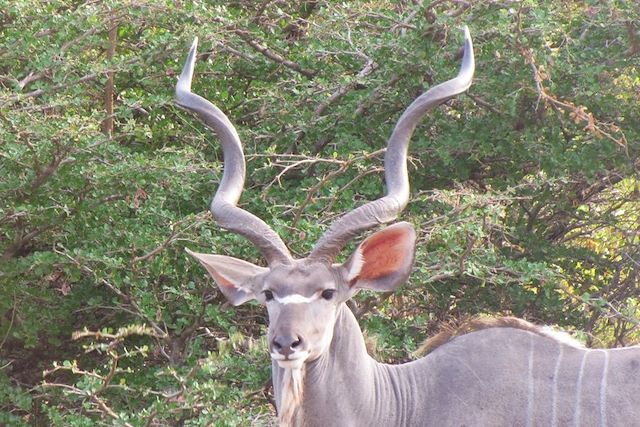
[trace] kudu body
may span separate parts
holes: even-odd
[[[454,338],[422,359],[402,365],[379,364],[367,354],[362,332],[345,302],[361,289],[392,291],[408,278],[413,263],[415,235],[412,225],[402,222],[376,232],[363,241],[344,264],[334,263],[337,254],[351,238],[380,224],[392,221],[408,202],[409,192],[406,162],[408,144],[415,127],[428,110],[469,88],[475,67],[471,39],[465,27],[465,49],[459,76],[435,87],[418,97],[401,116],[388,142],[385,163],[386,196],[362,206],[336,220],[305,259],[294,259],[279,236],[257,217],[236,206],[244,184],[245,165],[240,141],[234,126],[217,107],[191,91],[197,40],[192,46],[176,88],[177,104],[197,114],[221,139],[224,155],[224,174],[210,208],[218,224],[247,238],[259,248],[269,265],[265,268],[232,257],[188,252],[202,262],[228,300],[236,305],[254,298],[266,306],[269,318],[268,338],[276,403],[281,425],[314,426],[623,426],[640,425],[640,349],[590,350],[566,342],[535,328],[501,327],[485,329]]]

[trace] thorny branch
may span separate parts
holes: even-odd
[[[586,107],[582,106],[577,106],[569,101],[561,101],[552,95],[548,89],[544,86],[544,82],[550,78],[542,66],[537,66],[534,57],[533,50],[530,48],[521,47],[521,52],[526,61],[530,66],[532,70],[539,99],[549,105],[557,111],[569,113],[570,118],[576,123],[582,123],[586,126],[584,129],[599,139],[604,137],[615,143],[626,152],[628,148],[626,137],[620,128],[612,123],[606,123],[598,122],[592,113],[588,112]]]
[[[350,52],[350,54],[354,54],[366,61],[364,67],[349,82],[338,87],[334,91],[325,101],[320,103],[316,108],[312,119],[308,127],[315,126],[324,115],[329,107],[335,104],[350,92],[362,87],[362,81],[374,71],[378,68],[378,64],[362,52],[358,51],[354,53]],[[306,130],[300,129],[288,152],[297,152],[297,148],[306,135]],[[313,152],[318,153],[331,141],[332,136],[328,135],[315,144]]]
[[[46,93],[54,93],[67,88],[75,86],[79,84],[95,80],[101,75],[97,73],[90,73],[72,82],[65,83],[61,83],[51,87],[47,90],[43,89],[37,89],[33,91],[29,92],[25,94],[20,94],[7,98],[2,107],[8,107],[16,102],[25,100],[34,97],[38,97]]]
[[[338,169],[330,172],[321,177],[316,185],[306,190],[306,198],[296,211],[292,223],[292,227],[296,226],[307,206],[314,200],[315,196],[332,178],[341,174],[348,170],[353,163],[375,157],[386,151],[386,148],[361,155],[349,160],[343,161],[338,163],[339,165]],[[359,178],[365,175],[360,173]]]
[[[386,84],[379,86],[373,90],[368,98],[358,104],[355,110],[354,115],[358,117],[363,115],[369,106],[376,104],[384,95],[384,90],[390,87],[394,87],[401,79],[400,75],[396,74],[393,74]]]
[[[197,214],[194,218],[188,217],[171,225],[171,234],[161,244],[149,252],[143,255],[134,257],[132,263],[136,263],[150,259],[172,244],[188,231],[193,228],[203,223],[210,214],[208,211]],[[187,227],[179,228],[186,222],[191,222]]]
[[[160,338],[164,338],[167,336],[167,332],[162,328],[151,318],[145,314],[143,310],[139,307],[137,303],[131,296],[126,294],[121,290],[105,279],[97,275],[94,270],[89,267],[70,255],[68,250],[59,243],[54,249],[56,253],[65,257],[71,261],[79,268],[86,273],[88,273],[95,277],[97,281],[105,286],[122,299],[124,303],[128,304],[134,308],[134,314],[149,324]]]
[[[231,30],[246,43],[255,50],[269,59],[303,75],[304,76],[311,79],[317,74],[316,71],[304,68],[299,64],[289,60],[253,39],[251,35],[248,31],[235,27],[231,28]]]
[[[353,81],[337,88],[329,98],[318,106],[314,112],[315,117],[318,118],[324,114],[327,108],[342,98],[353,89],[357,88],[360,83],[360,79],[364,78],[373,72],[379,65],[369,58],[368,57],[365,65],[358,73]]]
[[[580,123],[584,124],[584,129],[598,139],[605,137],[620,147],[629,156],[626,137],[621,128],[612,123],[604,123],[597,121],[593,114],[587,111],[586,106],[577,106],[569,101],[561,101],[556,97],[545,87],[544,82],[551,79],[549,75],[542,65],[537,65],[533,49],[522,42],[522,11],[524,6],[522,3],[516,14],[515,28],[516,38],[516,45],[526,62],[531,67],[538,97],[538,102],[542,101],[559,113],[568,113],[570,117],[576,124]]]
[[[280,185],[282,177],[291,171],[306,166],[315,165],[321,163],[335,164],[342,166],[345,162],[344,160],[336,159],[329,159],[316,156],[317,157],[310,157],[302,155],[290,154],[282,154],[277,156],[277,161],[269,166],[283,169],[265,187],[263,191],[266,192],[275,185]],[[272,157],[269,155],[263,155],[257,154],[252,157]]]
[[[58,371],[67,371],[73,374],[96,379],[99,383],[98,387],[92,390],[55,382],[43,382],[42,387],[55,387],[64,389],[72,394],[80,396],[92,402],[100,413],[131,427],[133,426],[121,418],[105,401],[101,396],[107,389],[118,388],[131,391],[125,384],[114,384],[115,376],[123,372],[119,367],[119,361],[124,357],[129,357],[145,353],[144,347],[133,350],[124,349],[122,353],[117,352],[117,348],[128,337],[134,335],[145,335],[160,338],[154,331],[144,326],[131,326],[122,328],[115,333],[94,332],[86,330],[73,333],[73,339],[92,338],[97,341],[89,345],[87,351],[104,351],[109,359],[109,368],[105,375],[95,370],[80,369],[76,361],[64,365],[54,364],[53,368],[44,372],[45,378]],[[149,421],[153,420],[157,414],[152,412],[148,417]],[[104,340],[110,342],[106,345],[99,342]],[[165,400],[171,398],[165,396]]]

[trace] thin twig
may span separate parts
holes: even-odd
[[[146,254],[141,256],[137,256],[132,259],[132,263],[136,263],[147,260],[155,256],[174,242],[179,239],[179,237],[189,230],[198,225],[201,224],[205,217],[209,217],[209,213],[208,211],[202,212],[196,215],[194,222],[181,230],[176,230],[179,226],[188,221],[193,219],[190,217],[185,218],[171,225],[171,233],[169,237],[158,246]]]

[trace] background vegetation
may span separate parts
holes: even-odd
[[[416,132],[411,149],[412,201],[403,217],[421,230],[415,273],[402,291],[393,295],[361,294],[354,307],[381,360],[402,361],[443,322],[476,314],[510,314],[576,331],[588,345],[611,347],[638,340],[640,253],[640,34],[640,8],[635,1],[478,0],[330,1],[323,0],[149,1],[0,0],[0,426],[182,425],[186,426],[268,424],[271,418],[269,367],[264,341],[265,313],[258,305],[230,308],[200,266],[184,255],[183,247],[260,261],[257,251],[242,239],[218,228],[206,210],[221,173],[220,152],[214,136],[172,102],[175,81],[193,36],[200,36],[200,53],[194,90],[218,103],[237,126],[246,147],[249,174],[242,205],[274,226],[297,255],[303,256],[336,216],[382,193],[382,149],[397,117],[417,94],[457,73],[462,25],[469,24],[476,44],[477,73],[470,92],[436,109]]]

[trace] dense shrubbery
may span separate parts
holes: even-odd
[[[200,267],[184,256],[184,246],[259,261],[258,252],[242,239],[215,227],[206,209],[221,172],[220,152],[213,136],[172,102],[174,82],[193,36],[201,37],[201,53],[194,90],[216,102],[235,122],[247,149],[249,175],[242,204],[274,227],[296,254],[304,255],[334,217],[382,193],[381,150],[401,110],[422,90],[457,73],[461,24],[469,24],[476,43],[477,73],[470,93],[444,105],[427,118],[413,138],[411,175],[414,196],[404,216],[421,230],[415,273],[401,292],[392,296],[360,294],[356,309],[365,329],[377,342],[379,359],[401,361],[442,321],[479,313],[511,314],[580,331],[589,344],[613,346],[637,340],[640,243],[639,154],[640,43],[638,6],[631,2],[604,5],[598,2],[380,1],[337,3],[324,1],[96,2],[11,0],[0,3],[0,375],[0,425],[238,425],[270,423],[269,371],[263,338],[265,318],[259,306],[229,308]]]

